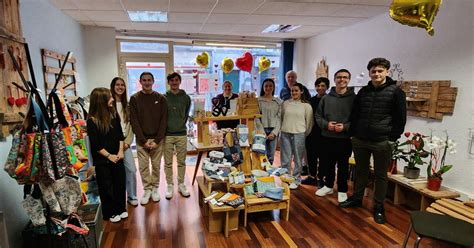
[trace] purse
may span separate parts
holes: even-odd
[[[233,132],[229,132],[224,135],[223,147],[224,157],[227,161],[231,163],[231,165],[235,167],[243,163],[243,155],[239,144],[239,140],[237,136],[237,133]],[[230,134],[233,140],[233,145],[229,146],[227,139],[227,135],[228,135]]]
[[[20,159],[21,161],[21,156],[19,159],[19,156],[20,152],[24,151],[26,144],[26,136],[23,135],[21,130],[18,130],[18,131],[14,133],[11,148],[8,154],[7,159],[4,166],[4,169],[10,177],[16,179],[16,177],[15,170],[18,164],[18,160]]]
[[[50,121],[49,125],[51,128],[51,139],[53,155],[55,158],[55,162],[60,178],[64,176],[62,172],[66,172],[71,166],[77,170],[83,167],[82,163],[77,157],[74,151],[72,133],[71,128],[65,116],[61,102],[56,92],[50,92],[48,99],[48,108],[50,115]],[[58,119],[58,123],[55,126],[54,120]]]
[[[33,192],[38,191],[39,190],[37,186],[34,186],[28,189],[31,192],[26,192],[27,194],[25,198],[22,202],[22,205],[31,221],[34,226],[38,226],[45,225],[46,223],[46,219],[43,212],[43,206],[41,200],[42,199],[37,199],[33,197]]]

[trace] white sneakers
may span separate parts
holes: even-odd
[[[167,187],[167,189],[165,197],[167,200],[171,199],[173,196],[173,184],[168,184]]]
[[[333,192],[334,192],[332,188],[327,188],[329,187],[325,186],[320,189],[319,189],[315,192],[315,196],[316,195],[321,197],[326,195],[333,194]]]
[[[154,202],[158,202],[160,201],[160,197],[158,188],[155,188],[152,190],[151,197]]]
[[[332,188],[327,188],[329,187],[325,186],[320,189],[318,189],[315,193],[315,195],[322,197],[328,195],[333,194],[334,192]],[[338,192],[338,202],[343,202],[347,200],[348,198],[347,193],[345,192]]]
[[[141,206],[142,205],[144,205],[148,204],[149,200],[151,196],[151,191],[149,190],[145,190],[143,195],[140,201]]]
[[[293,190],[298,188],[299,185],[294,182],[292,182],[291,184],[290,182],[289,189]]]
[[[121,219],[120,215],[116,215],[112,216],[109,220],[111,221],[109,222],[115,223],[119,222]]]
[[[128,218],[128,212],[124,212],[119,215],[113,215],[109,220],[110,222],[115,223],[120,222],[121,219],[125,219]]]
[[[346,201],[348,198],[347,193],[343,192],[339,192],[338,195],[338,202],[340,203]]]
[[[138,204],[138,200],[134,199],[128,199],[127,201],[130,205],[135,206],[139,205]]]
[[[185,185],[186,184],[180,183],[182,184],[179,184],[178,188],[178,192],[184,197],[189,197],[190,195],[190,194]]]
[[[125,219],[128,218],[128,212],[124,212],[119,215],[121,219]]]

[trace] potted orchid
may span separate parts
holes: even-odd
[[[415,133],[405,132],[404,135],[407,139],[403,142],[396,142],[394,147],[392,151],[392,160],[403,160],[408,164],[404,168],[404,177],[411,179],[417,179],[420,173],[420,169],[415,166],[426,164],[426,163],[423,159],[429,157],[429,152],[425,150],[425,143],[424,138],[429,137],[423,135],[419,133]]]
[[[446,154],[456,154],[456,143],[450,139],[446,131],[446,138],[444,139],[431,135],[427,142],[427,147],[430,151],[430,160],[427,169],[428,182],[427,186],[429,190],[438,191],[441,185],[442,179],[442,175],[451,169],[454,166],[452,165],[445,164]]]

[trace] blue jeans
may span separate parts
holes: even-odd
[[[136,200],[137,198],[137,188],[136,171],[137,171],[131,148],[128,148],[128,149],[124,151],[124,161],[126,180],[126,185],[127,199],[130,200]]]
[[[305,133],[299,133],[293,134],[289,133],[281,132],[281,138],[280,136],[281,145],[280,149],[281,161],[281,167],[288,169],[289,174],[291,174],[291,161],[294,160],[294,167],[292,175],[295,177],[297,185],[301,182],[301,169],[303,154],[305,150]]]
[[[278,140],[278,136],[276,136],[275,139],[271,140],[267,139],[266,142],[266,154],[269,161],[273,166],[274,156]],[[264,128],[265,133],[267,136],[272,132],[274,128]]]

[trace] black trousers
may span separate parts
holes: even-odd
[[[347,182],[349,175],[349,164],[348,160],[351,155],[352,151],[352,146],[350,138],[335,138],[323,137],[322,146],[322,151],[320,159],[320,165],[322,174],[324,177],[323,182],[324,186],[329,188],[333,188],[336,174],[336,163],[337,165],[337,186],[338,192],[347,192],[348,188]]]
[[[370,157],[373,156],[375,179],[374,201],[376,205],[383,205],[387,190],[388,179],[387,172],[391,160],[393,143],[387,140],[381,141],[362,140],[354,137],[352,139],[352,143],[354,150],[354,155],[356,163],[355,170],[355,177],[354,181],[355,185],[352,197],[357,200],[362,200],[363,198],[365,188],[368,182],[370,171]]]
[[[311,134],[306,137],[305,142],[306,151],[307,155],[307,162],[308,166],[309,176],[315,177],[315,179],[317,175],[319,181],[323,180],[321,179],[323,178],[319,178],[319,168],[321,168],[317,165],[320,163],[320,158],[322,137],[317,135]]]
[[[125,172],[125,168],[122,160],[115,164],[111,162],[95,164],[96,177],[98,185],[102,209],[103,219],[106,220],[110,219],[114,215],[119,215],[126,211],[126,201]]]

